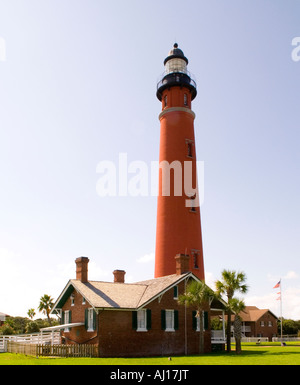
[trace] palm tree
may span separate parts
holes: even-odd
[[[45,294],[44,296],[40,298],[40,303],[38,309],[41,312],[46,315],[49,323],[51,325],[50,313],[52,308],[54,304],[53,300],[49,295]]]
[[[205,308],[209,302],[209,300],[213,298],[215,294],[212,289],[211,289],[202,281],[198,281],[192,280],[187,286],[185,294],[179,296],[178,301],[181,304],[188,306],[195,306],[197,309],[196,317],[199,317],[200,330],[199,337],[199,353],[202,354],[204,353],[204,329],[203,325],[204,311]]]
[[[239,272],[227,270],[224,269],[221,274],[222,274],[222,280],[216,281],[217,294],[222,295],[222,294],[227,296],[227,302],[230,302],[234,295],[236,291],[243,293],[247,293],[248,287],[244,282],[246,281],[246,276],[243,272]],[[232,311],[229,305],[227,312],[228,316],[227,325],[227,352],[231,352],[231,317]]]
[[[36,315],[35,310],[36,309],[30,308],[27,313],[27,315],[30,317],[28,318],[34,319],[32,318]]]
[[[240,300],[236,298],[232,298],[229,302],[228,305],[235,314],[235,318],[233,322],[234,335],[236,343],[236,354],[241,354],[241,348],[242,328],[242,320],[239,314],[245,309],[245,304],[243,300]]]

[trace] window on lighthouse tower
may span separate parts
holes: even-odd
[[[190,142],[187,144],[188,148],[187,152],[188,152],[187,156],[190,157],[192,157],[192,143]]]
[[[188,100],[187,95],[188,94],[184,93],[184,105],[187,106],[188,106]]]
[[[196,208],[195,204],[196,194],[194,196],[190,197],[191,202],[190,209],[191,212],[196,212]]]
[[[168,103],[167,99],[167,95],[165,95],[164,98],[164,107],[167,107],[167,101]]]
[[[193,250],[192,252],[193,262],[194,268],[198,269],[199,268],[198,261],[198,250]]]

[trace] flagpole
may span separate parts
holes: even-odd
[[[282,305],[282,286],[281,277],[279,281],[273,288],[274,289],[279,287],[280,288],[280,292],[276,294],[278,294],[281,296],[276,300],[280,299],[280,313],[281,329],[281,334],[280,332],[281,337],[281,341],[282,341],[283,335],[283,328]]]
[[[282,282],[280,277],[280,304],[281,320],[281,341],[282,343],[283,333],[283,327],[282,312]]]

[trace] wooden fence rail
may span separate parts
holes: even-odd
[[[16,353],[20,354],[31,355],[35,356],[36,354],[36,345],[32,344],[16,342],[12,341],[7,341],[6,344],[6,351],[10,353]]]
[[[7,343],[7,351],[13,353],[17,353],[36,356],[77,357],[98,357],[98,346],[90,344],[75,345],[53,344],[25,344],[17,342],[9,341]]]
[[[37,351],[36,355],[45,356],[49,356],[70,357],[98,357],[98,346],[90,344],[67,345],[59,344],[61,345],[54,344],[56,345],[36,345]]]

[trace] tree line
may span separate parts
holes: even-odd
[[[46,319],[38,318],[40,319],[33,320],[36,314],[35,308],[30,308],[27,313],[29,318],[25,317],[7,317],[4,323],[0,328],[0,335],[25,334],[35,333],[39,332],[41,328],[57,325],[59,324],[58,320],[50,317],[50,313],[52,308],[54,304],[53,300],[50,295],[45,294],[45,295],[41,297],[38,307],[38,311],[46,315]]]

